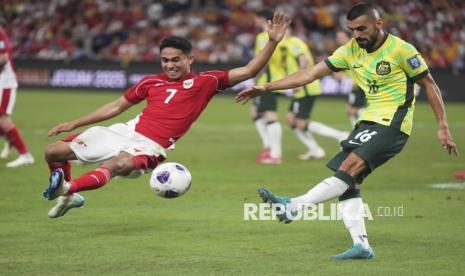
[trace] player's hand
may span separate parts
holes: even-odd
[[[456,144],[455,144],[451,135],[448,127],[443,127],[438,130],[438,137],[443,148],[447,150],[449,154],[455,154],[457,157],[458,153],[458,150]]]
[[[268,19],[267,26],[267,31],[269,36],[269,40],[272,41],[278,42],[284,37],[285,33],[285,32],[291,21],[291,20],[286,14],[276,13],[274,13],[272,21]]]
[[[251,99],[255,97],[263,95],[266,91],[264,86],[252,86],[254,87],[247,88],[243,90],[235,96],[235,101],[238,103],[244,104],[248,102]]]
[[[48,135],[49,137],[58,135],[59,134],[62,132],[68,132],[73,130],[77,127],[75,122],[65,122],[67,123],[62,123],[54,127],[50,130],[49,129]]]

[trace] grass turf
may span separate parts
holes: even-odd
[[[374,172],[362,185],[362,196],[373,214],[375,220],[367,222],[369,238],[378,258],[372,261],[331,262],[328,257],[347,249],[351,244],[351,240],[341,221],[299,221],[284,226],[274,221],[243,221],[243,203],[259,203],[257,188],[264,185],[280,195],[301,195],[322,179],[332,174],[324,165],[339,149],[335,141],[316,137],[328,153],[324,160],[301,162],[295,157],[306,150],[287,128],[283,127],[284,164],[277,166],[256,165],[255,158],[259,151],[259,140],[248,114],[249,107],[234,104],[231,97],[215,97],[205,112],[169,155],[169,160],[185,164],[193,175],[193,187],[181,198],[169,200],[156,197],[148,187],[148,174],[137,180],[115,180],[100,190],[82,193],[86,198],[85,208],[71,211],[63,218],[52,220],[45,215],[52,204],[40,196],[48,181],[48,170],[42,156],[43,148],[57,138],[46,138],[46,132],[55,124],[76,118],[117,97],[118,93],[85,93],[77,91],[34,91],[20,89],[13,118],[37,161],[33,166],[9,169],[3,165],[17,156],[15,152],[8,160],[0,160],[0,275],[178,275],[212,275],[355,274],[359,275],[440,274],[458,275],[464,272],[465,244],[463,211],[465,196],[464,190],[433,190],[428,186],[433,183],[456,182],[451,175],[455,170],[465,170],[465,157],[449,157],[437,142],[435,118],[426,102],[417,104],[413,134],[403,152]],[[344,116],[344,100],[318,99],[312,118],[335,127],[349,130],[348,119]],[[465,105],[447,104],[448,117],[453,135],[460,148],[465,150]],[[112,120],[112,122],[129,120],[141,110],[142,105]],[[403,216],[382,216],[385,212],[399,206],[403,206]],[[287,109],[288,99],[280,99],[281,119]],[[74,167],[73,174],[78,175],[93,168]]]

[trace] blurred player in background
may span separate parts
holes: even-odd
[[[267,22],[267,31],[270,38],[260,53],[253,58],[246,66],[226,71],[209,71],[196,74],[190,70],[194,59],[191,53],[192,46],[188,40],[174,36],[165,38],[160,45],[161,66],[164,73],[145,77],[122,96],[79,119],[57,125],[49,131],[49,137],[64,132],[71,131],[79,127],[103,121],[118,115],[138,103],[145,100],[147,105],[140,115],[126,124],[119,123],[106,127],[97,126],[49,145],[45,153],[45,158],[48,163],[51,173],[49,186],[42,195],[49,200],[57,199],[57,203],[48,213],[49,217],[56,218],[64,215],[69,209],[83,206],[85,199],[76,192],[100,188],[116,176],[137,177],[142,171],[150,171],[166,158],[165,151],[184,135],[202,112],[214,95],[229,87],[256,76],[264,67],[282,38],[289,23],[288,17],[281,14],[275,14],[272,21]],[[85,164],[103,164],[98,168],[72,180],[70,160],[78,160]]]
[[[282,127],[279,121],[277,112],[278,96],[279,91],[272,91],[272,93],[266,93],[265,95],[255,98],[251,111],[251,115],[262,142],[262,148],[260,154],[256,157],[256,162],[262,164],[282,164]],[[256,79],[256,83],[260,85],[271,81],[280,79],[286,75],[282,50],[284,48],[282,40],[273,54],[268,63]],[[268,34],[266,31],[267,21],[271,19],[273,15],[272,10],[262,10],[255,15],[255,24],[263,30],[256,36],[255,45],[255,54],[260,53],[268,41]]]
[[[366,98],[364,92],[354,83],[352,91],[348,95],[347,110],[347,114],[349,117],[352,127],[354,127],[361,115],[364,111],[366,106]],[[338,46],[342,46],[349,42],[350,38],[349,34],[344,31],[340,30],[336,32],[336,42]],[[350,72],[345,71],[343,72],[334,72],[333,75],[335,78],[350,77]]]
[[[325,179],[311,189],[306,194],[292,198],[276,196],[263,187],[258,191],[265,202],[280,204],[285,212],[278,215],[279,220],[286,223],[292,222],[294,214],[306,206],[318,204],[339,197],[341,214],[343,221],[353,240],[353,246],[343,253],[333,256],[333,260],[360,259],[373,259],[375,255],[368,241],[364,220],[364,207],[360,195],[360,184],[371,172],[399,153],[405,145],[412,129],[414,105],[415,101],[414,92],[415,82],[424,89],[438,124],[438,137],[443,148],[450,154],[457,154],[457,148],[450,133],[440,89],[436,84],[423,58],[414,46],[395,36],[384,31],[383,24],[378,11],[368,4],[357,4],[351,8],[347,14],[347,26],[353,33],[353,38],[346,44],[338,49],[328,58],[309,69],[304,69],[280,80],[247,89],[236,95],[236,102],[244,103],[256,96],[262,95],[267,91],[295,88],[312,82],[334,71],[350,70],[352,77],[365,93],[368,105],[358,124],[346,140],[341,143],[343,149],[326,165],[335,172],[334,176]]]
[[[298,156],[299,160],[319,159],[325,157],[325,151],[321,148],[313,137],[312,133],[327,137],[332,138],[339,142],[345,139],[349,133],[335,129],[316,121],[310,121],[310,115],[317,96],[321,94],[320,80],[292,89],[292,97],[287,116],[288,124],[292,129],[297,138],[308,148],[307,152]],[[310,68],[315,64],[313,57],[307,44],[300,38],[292,35],[293,22],[286,32],[286,36],[281,43],[280,49],[282,56],[286,61],[283,65],[287,76],[302,69]]]
[[[14,70],[12,60],[12,45],[10,40],[1,26],[0,27],[0,135],[4,136],[6,142],[4,147],[0,154],[0,158],[4,159],[7,158],[12,147],[18,150],[19,154],[18,158],[6,164],[6,166],[10,168],[32,164],[34,163],[34,158],[30,153],[21,135],[13,122],[11,117],[15,103],[18,84]]]

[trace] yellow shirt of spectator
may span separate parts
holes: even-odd
[[[394,127],[401,130],[405,134],[410,135],[412,127],[413,115],[415,101],[414,92],[415,81],[420,79],[427,75],[429,71],[427,66],[424,60],[414,46],[399,38],[391,34],[387,34],[380,47],[370,52],[358,46],[357,42],[353,38],[346,44],[340,47],[329,57],[325,61],[328,66],[334,71],[345,70],[350,70],[352,77],[357,84],[365,93],[367,100],[367,108],[359,120],[376,122],[380,124]]]

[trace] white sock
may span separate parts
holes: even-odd
[[[270,156],[273,158],[280,158],[282,155],[281,141],[282,137],[282,130],[281,125],[279,121],[276,121],[271,123],[267,124],[267,130],[270,147]]]
[[[260,117],[254,120],[254,122],[255,126],[260,137],[262,142],[263,148],[268,148],[270,143],[269,142],[267,131],[266,122],[264,118]]]
[[[352,127],[355,127],[356,121],[357,123],[358,116],[350,115],[349,117]]]
[[[293,132],[294,132],[297,138],[310,150],[316,150],[319,148],[320,148],[316,141],[311,134],[311,133],[304,131],[298,128],[294,128]]]
[[[316,204],[321,203],[340,196],[348,189],[349,185],[340,179],[334,176],[325,179],[311,189],[305,194],[301,196],[297,197],[291,199],[290,208],[293,211],[300,209],[303,205],[308,204]]]
[[[337,140],[340,141],[344,135],[344,132],[338,130],[330,127],[318,122],[312,121],[308,124],[308,131],[319,135],[332,138]]]
[[[350,198],[339,203],[341,214],[343,221],[351,236],[353,240],[353,244],[362,244],[363,248],[368,249],[369,245],[364,220],[364,206],[361,198]]]

